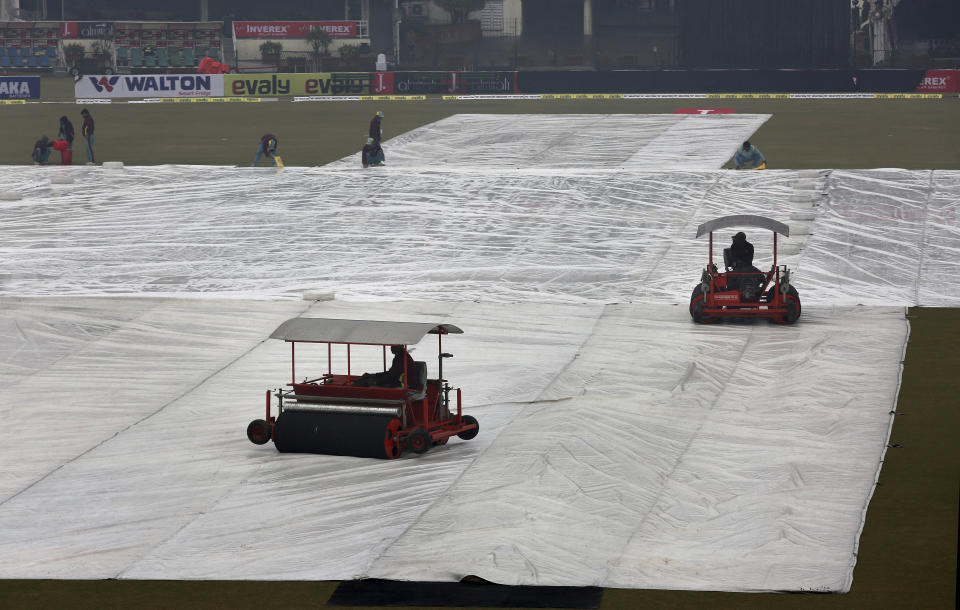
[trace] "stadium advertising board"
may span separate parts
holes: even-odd
[[[917,92],[943,93],[960,91],[960,70],[927,70],[920,83],[915,90]]]
[[[75,82],[75,97],[80,98],[146,98],[169,97],[222,97],[224,93],[224,75],[216,74],[207,75],[199,74],[179,74],[175,75],[86,75]]]
[[[507,94],[518,93],[516,72],[395,72],[393,76],[393,93],[400,94]]]
[[[371,88],[371,73],[351,73],[261,74],[224,74],[224,86],[226,95],[239,96],[334,95],[369,95]]]
[[[39,76],[0,76],[0,99],[35,99],[40,97],[41,80]]]
[[[112,22],[89,22],[67,21],[61,23],[60,30],[61,38],[80,39],[112,39],[115,35],[115,24]]]
[[[357,38],[357,22],[352,21],[233,21],[234,33],[236,38],[285,39],[304,39],[309,31],[319,28],[325,30],[332,38]]]

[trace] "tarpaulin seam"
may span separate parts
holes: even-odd
[[[696,220],[699,213],[703,208],[708,196],[713,190],[717,188],[725,176],[723,172],[718,172],[716,177],[710,185],[705,188],[699,198],[697,206],[687,217],[682,227],[681,231],[684,235],[693,234],[693,230],[688,232],[688,228],[697,224]],[[662,249],[659,256],[655,262],[647,267],[647,272],[640,282],[641,284],[634,293],[634,297],[637,297],[637,292],[641,290],[647,285],[650,278],[659,267],[673,246],[673,241],[671,240],[667,243],[667,247]]]
[[[157,415],[163,411],[169,406],[181,400],[213,378],[253,351],[269,339],[264,338],[216,370],[200,380],[176,397],[172,398],[152,412],[131,423],[92,446],[59,465],[14,494],[0,501],[0,507],[21,495],[59,471],[69,464],[73,463],[129,430]],[[307,311],[309,305],[300,312]]]
[[[383,547],[381,554],[371,558],[362,571],[363,574],[368,574],[373,566],[378,562],[394,543],[405,535],[418,524],[431,509],[450,494],[460,481],[471,469],[474,464],[496,443],[497,439],[494,439],[465,466],[458,475],[454,478],[443,492],[437,494],[434,500],[421,511],[417,518],[411,522],[388,544]],[[578,357],[584,347],[594,335],[601,319],[606,315],[608,305],[603,305],[599,315],[595,317],[593,324],[567,362],[542,389],[532,403],[536,403],[556,381],[560,377],[566,372]],[[501,427],[501,433],[509,428],[510,424],[518,417],[523,414],[524,410],[517,410],[508,422],[504,423]]]
[[[732,368],[728,374],[724,376],[722,388],[716,393],[704,417],[700,422],[696,430],[689,436],[686,444],[677,456],[671,469],[662,478],[660,487],[654,499],[650,502],[647,510],[643,517],[633,529],[621,548],[621,558],[624,550],[628,549],[637,534],[650,517],[656,506],[663,496],[674,474],[693,443],[698,436],[729,385],[730,380],[743,360],[754,333],[754,326],[751,325],[747,338],[743,343]],[[611,567],[608,563],[603,580],[605,582],[611,580]]]
[[[920,300],[920,295],[921,277],[923,270],[923,264],[928,223],[928,214],[930,209],[930,205],[935,189],[934,171],[930,169],[926,196],[924,202],[924,207],[921,222],[921,231],[918,248],[917,270],[914,281],[914,301],[919,307],[924,305]]]

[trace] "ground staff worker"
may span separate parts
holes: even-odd
[[[83,119],[81,127],[81,134],[85,141],[86,153],[88,160],[87,164],[91,165],[95,163],[93,148],[94,144],[94,132],[95,124],[93,119],[88,110],[85,108],[80,112]]]
[[[60,118],[58,138],[66,142],[66,148],[61,151],[61,163],[69,166],[72,162],[72,146],[75,136],[74,126],[65,114]]]

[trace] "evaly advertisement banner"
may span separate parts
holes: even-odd
[[[229,96],[283,96],[292,95],[297,96],[312,95],[371,95],[371,73],[352,73],[260,74],[223,74],[225,94]]]
[[[224,74],[180,74],[176,75],[87,75],[75,82],[75,97],[80,98],[144,98],[167,97],[222,97],[224,93]]]
[[[41,84],[39,76],[0,76],[0,99],[35,99],[40,97],[40,92]]]
[[[914,91],[925,93],[939,93],[956,92],[960,91],[960,70],[927,70],[924,76]]]
[[[306,38],[307,33],[314,29],[321,29],[327,32],[332,38],[357,38],[357,21],[234,21],[233,25],[236,38],[287,39]]]

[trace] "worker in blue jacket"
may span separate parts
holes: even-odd
[[[46,135],[43,135],[41,139],[35,142],[35,145],[32,153],[32,157],[34,164],[42,165],[46,165],[52,149],[52,143]]]
[[[278,141],[274,135],[269,133],[263,135],[260,141],[253,161],[252,166],[256,166],[262,156],[265,156],[272,161],[274,166],[278,165],[277,159]]]
[[[374,138],[368,136],[366,143],[361,152],[362,160],[362,166],[365,168],[372,166],[378,166],[385,165],[385,155],[381,146]]]
[[[764,155],[756,147],[752,145],[750,141],[745,141],[738,149],[734,156],[734,164],[736,169],[766,169],[766,160]]]

